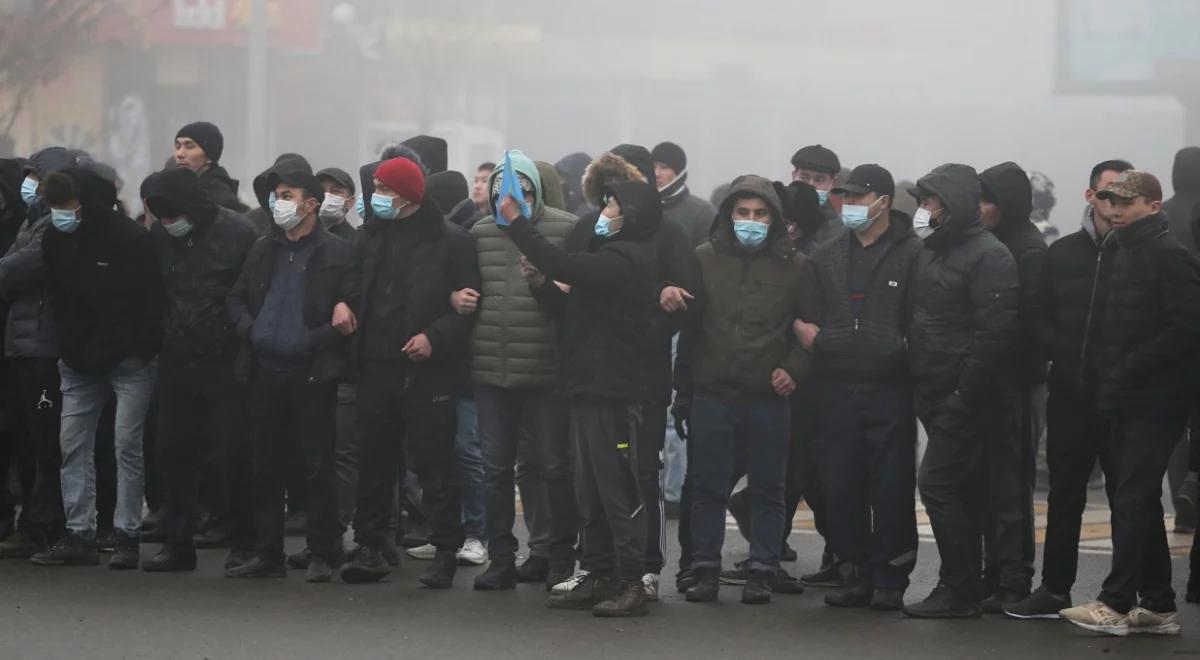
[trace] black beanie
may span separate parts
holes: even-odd
[[[223,151],[223,136],[217,126],[208,122],[195,122],[182,127],[177,133],[174,139],[187,138],[193,140],[204,152],[207,157],[214,163],[219,162]]]
[[[427,135],[419,135],[401,142],[402,144],[411,148],[420,155],[422,163],[430,175],[445,172],[448,167],[448,143],[444,139]]]
[[[450,214],[458,204],[467,199],[470,193],[468,182],[462,173],[455,171],[446,171],[431,175],[426,180],[426,197],[432,198],[435,204],[444,215]]]
[[[678,175],[683,173],[687,168],[687,157],[685,152],[679,145],[668,141],[655,146],[651,153],[653,162],[658,163],[662,163],[674,171]]]
[[[792,158],[791,162],[794,167],[813,170],[835,176],[839,173],[841,168],[839,159],[833,151],[818,144],[804,147],[797,151]]]

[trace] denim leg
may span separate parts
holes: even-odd
[[[693,401],[690,443],[693,451],[689,471],[692,492],[691,525],[693,543],[692,568],[719,568],[721,564],[721,553],[725,535],[725,512],[728,502],[730,481],[736,456],[735,439],[739,425],[733,410],[721,402],[702,395],[696,395]],[[781,550],[776,542],[776,554]]]
[[[789,426],[790,409],[786,397],[744,405],[745,422],[737,432],[734,442],[746,446],[749,497],[751,505],[751,521],[750,570],[772,570],[778,568],[785,523],[784,493],[790,443]]]
[[[485,514],[484,469],[481,445],[477,431],[477,417],[476,404],[474,398],[461,398],[456,403],[457,424],[456,437],[456,446],[458,465],[462,487],[462,516],[465,533],[468,538],[482,539],[484,534]]]
[[[60,447],[63,455],[60,473],[64,508],[67,529],[86,536],[94,536],[96,531],[95,488],[95,436],[102,408],[107,398],[107,382],[81,374],[59,362],[63,398],[62,417],[60,429]]]
[[[144,483],[143,438],[146,420],[157,377],[157,361],[146,362],[133,356],[123,361],[110,377],[110,383],[117,398],[114,438],[118,475],[117,482],[117,501],[114,517],[114,528],[136,538],[140,532],[144,494]]]

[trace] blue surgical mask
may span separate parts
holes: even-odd
[[[734,220],[734,232],[739,242],[744,246],[750,248],[756,248],[763,244],[768,235],[769,225],[759,222],[744,220]]]
[[[356,212],[359,218],[365,218],[366,212],[364,196],[360,195],[356,199],[356,204],[355,206]]]
[[[164,230],[171,236],[175,238],[183,238],[192,231],[193,225],[187,217],[181,216],[169,223],[159,221]]]
[[[854,231],[859,231],[864,229],[871,225],[872,219],[868,216],[869,212],[869,207],[860,205],[843,205],[841,212],[841,217],[845,226]]]
[[[828,202],[830,192],[827,190],[823,190],[817,189],[816,192],[817,192],[820,205],[825,206]]]
[[[371,207],[374,215],[378,218],[386,220],[391,220],[396,219],[400,212],[408,204],[404,202],[393,207],[393,201],[399,198],[386,196],[379,193],[373,193],[371,203]]]
[[[23,180],[20,192],[21,197],[27,206],[31,206],[38,200],[38,189],[40,185],[39,181],[28,176]]]
[[[77,210],[68,210],[52,209],[51,219],[54,227],[64,233],[73,233],[78,227],[80,223]]]
[[[620,220],[622,216],[612,219],[602,214],[599,217],[595,226],[595,235],[602,237],[609,237],[620,231],[619,229],[614,231],[611,226],[613,222]]]
[[[270,211],[274,212],[275,207],[277,199],[276,193],[272,191],[269,193],[268,200],[268,207]]]

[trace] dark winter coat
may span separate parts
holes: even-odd
[[[908,339],[913,268],[922,246],[903,213],[893,210],[890,225],[884,236],[888,241],[876,264],[859,314],[855,315],[850,301],[849,274],[852,241],[858,241],[853,231],[844,228],[842,234],[819,246],[812,257],[822,297],[822,315],[818,323],[820,328],[813,345],[814,372],[820,379],[851,383],[900,383],[909,380]]]
[[[113,210],[116,200],[115,186],[88,169],[72,166],[62,171],[74,180],[80,189],[81,223],[73,233],[65,233],[52,226],[44,230],[43,251],[57,331],[57,341],[62,361],[73,370],[88,375],[103,376],[131,356],[148,362],[158,355],[162,345],[162,322],[165,300],[163,281],[154,247],[148,234],[130,219]]]
[[[969,404],[978,404],[1000,387],[1013,343],[1018,335],[1019,284],[1016,265],[1010,251],[979,223],[978,210],[980,186],[977,174],[969,166],[950,164],[938,167],[917,182],[918,187],[941,198],[948,212],[936,230],[924,240],[924,248],[917,258],[910,337],[910,358],[920,407],[937,402],[956,392]]]
[[[200,175],[201,184],[211,200],[220,206],[241,213],[249,212],[249,207],[242,203],[238,197],[239,182],[231,177],[223,167],[214,163]]]
[[[1200,234],[1197,230],[1200,223],[1200,147],[1186,147],[1177,152],[1174,163],[1172,177],[1174,196],[1163,204],[1163,211],[1167,217],[1170,230],[1185,248],[1194,253],[1200,248]]]
[[[1099,406],[1102,413],[1159,417],[1169,415],[1186,416],[1192,404],[1189,376],[1194,367],[1200,338],[1200,264],[1168,229],[1166,214],[1160,213],[1114,231],[1117,247],[1113,272],[1108,291],[1101,351],[1102,361]]]

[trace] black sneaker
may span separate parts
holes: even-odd
[[[942,585],[938,585],[925,600],[904,606],[903,611],[908,617],[927,619],[954,619],[977,618],[983,614],[979,603],[953,593],[950,589]]]
[[[94,540],[85,538],[73,531],[67,531],[62,538],[46,551],[34,554],[29,558],[33,564],[43,566],[95,566],[99,564],[99,552]]]
[[[594,616],[604,618],[620,618],[644,616],[648,614],[648,598],[641,579],[619,581],[616,595],[593,605],[592,610]]]
[[[750,572],[748,579],[743,588],[741,603],[751,605],[771,603],[771,586],[773,579],[773,571],[754,570]]]
[[[368,545],[360,545],[355,551],[350,560],[341,566],[340,577],[343,582],[354,584],[377,582],[390,574],[391,569],[382,557],[379,550]]]
[[[1003,613],[1013,618],[1022,619],[1060,619],[1059,612],[1072,606],[1071,596],[1062,596],[1051,593],[1044,585],[1036,590],[1026,598],[1014,603],[1009,603],[1002,606]]]
[[[986,598],[980,603],[982,611],[987,614],[1004,614],[1004,606],[1013,605],[1022,601],[1027,598],[1030,594],[1026,593],[1018,593],[1002,589]]]
[[[531,556],[517,567],[517,581],[521,583],[540,582],[544,582],[548,579],[550,565],[547,559],[540,557]]]
[[[0,559],[27,559],[38,553],[43,552],[47,549],[46,537],[41,531],[20,529],[0,543]]]
[[[676,575],[676,588],[678,593],[686,593],[686,591],[696,584],[697,578],[693,570],[689,568],[681,568]]]
[[[776,594],[781,594],[800,595],[804,593],[804,587],[800,580],[792,576],[784,568],[777,568],[774,572],[774,576],[771,586],[772,592]]]
[[[720,571],[720,583],[727,585],[744,585],[747,581],[749,577],[749,558],[735,563],[733,568]]]
[[[189,549],[163,547],[149,560],[141,564],[144,572],[179,572],[196,570],[197,560],[194,549]]]
[[[727,507],[730,514],[734,519],[740,534],[748,541],[751,539],[751,509],[748,494],[745,489],[731,495],[728,501]]]
[[[140,547],[138,539],[134,538],[122,530],[118,530],[113,534],[114,542],[114,550],[109,562],[109,568],[116,570],[130,570],[138,568],[140,561]]]
[[[243,550],[231,549],[226,558],[223,568],[226,571],[239,567],[251,561],[256,557],[256,552],[249,550]]]
[[[903,592],[895,589],[876,589],[872,597],[870,605],[870,610],[892,612],[900,611],[904,608]]]
[[[780,561],[785,562],[794,562],[798,560],[798,554],[790,545],[786,540],[781,548]]]
[[[311,555],[308,564],[306,568],[305,581],[309,583],[327,583],[331,581],[333,570],[330,564],[324,559],[315,555]]]
[[[718,569],[709,567],[702,567],[693,569],[697,582],[687,590],[685,598],[689,602],[712,602],[718,599],[720,582]]]
[[[458,564],[457,554],[456,550],[445,551],[440,549],[435,555],[430,565],[419,578],[419,582],[430,589],[448,589],[452,587]]]
[[[619,590],[619,583],[615,578],[607,577],[598,577],[594,574],[588,574],[574,590],[561,594],[551,595],[547,603],[547,607],[554,609],[585,610],[592,609],[602,602],[616,598]],[[636,586],[641,589],[640,579]]]
[[[115,529],[106,528],[97,530],[95,541],[99,551],[105,553],[113,552],[116,547]]]
[[[287,555],[286,562],[289,568],[297,570],[307,570],[312,554],[309,548],[306,547],[300,551],[293,553]]]
[[[575,572],[575,568],[574,561],[570,563],[551,563],[545,582],[545,587],[547,591],[551,590],[554,586],[563,582],[571,578]]]
[[[874,592],[873,584],[862,578],[859,568],[855,565],[847,562],[840,567],[840,571],[842,586],[827,594],[824,599],[825,604],[834,607],[856,608],[869,606],[873,600]]]
[[[824,564],[817,572],[801,576],[802,583],[807,587],[822,588],[838,588],[842,586],[841,577],[836,564],[825,566]]]
[[[226,570],[224,574],[228,578],[240,578],[244,579],[259,578],[287,578],[287,567],[285,561],[269,562],[257,555],[249,561],[239,566]]]
[[[484,572],[475,578],[473,588],[480,591],[498,591],[515,589],[518,578],[514,559],[502,559],[498,560],[493,558]]]

